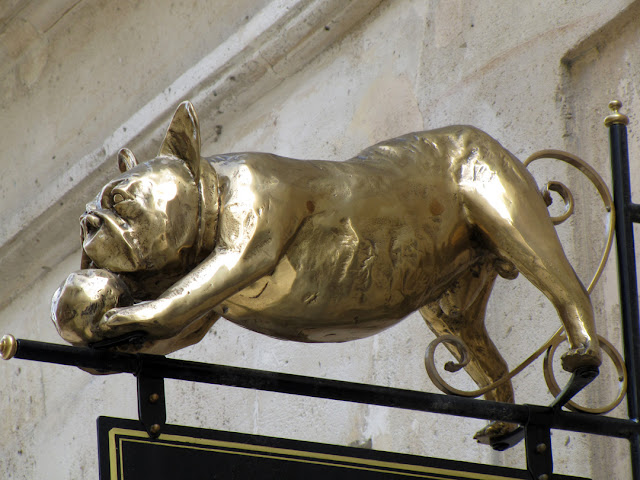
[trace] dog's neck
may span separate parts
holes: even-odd
[[[195,245],[195,261],[199,263],[204,258],[212,252],[216,244],[217,231],[219,207],[219,183],[218,176],[215,170],[206,159],[202,159],[200,166],[200,172],[198,184],[199,201],[198,230]]]

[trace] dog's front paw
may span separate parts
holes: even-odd
[[[168,323],[163,320],[166,318],[162,301],[156,300],[155,301],[143,302],[128,307],[114,308],[106,312],[96,326],[97,333],[104,338],[108,338],[117,337],[135,331],[145,331],[150,337],[158,339],[171,337],[176,334]]]

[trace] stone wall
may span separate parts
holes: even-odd
[[[191,98],[199,114],[205,155],[231,151],[267,151],[299,158],[346,159],[375,142],[404,133],[460,123],[481,127],[521,159],[542,148],[566,149],[584,158],[609,180],[607,131],[602,124],[609,100],[619,97],[630,117],[631,160],[638,155],[639,65],[640,2],[627,0],[537,1],[387,0],[138,1],[63,0],[36,2],[14,0],[0,7],[0,166],[0,332],[42,341],[61,342],[48,318],[51,294],[68,273],[79,268],[80,250],[77,218],[100,185],[117,172],[114,154],[125,145],[143,159],[156,153],[171,114],[181,100]],[[471,439],[484,422],[277,394],[167,381],[169,422],[182,424],[512,466],[525,467],[522,446],[498,454]],[[97,478],[95,418],[100,415],[136,418],[135,378],[125,375],[93,376],[73,368],[13,360],[0,366],[0,478],[29,479]],[[424,371],[421,357],[433,336],[417,314],[381,335],[347,344],[305,345],[273,340],[220,321],[200,344],[178,353],[174,357],[435,392]],[[554,308],[527,280],[500,281],[489,305],[488,328],[512,367],[546,340],[560,326]],[[578,201],[577,216],[557,229],[573,266],[586,282],[594,270],[604,238],[604,214],[591,188],[576,174],[550,161],[533,171],[541,183],[555,177],[572,187]],[[595,478],[629,478],[627,441],[555,431],[553,437],[556,471]],[[612,262],[593,295],[599,331],[619,346],[619,313],[615,267]],[[538,361],[515,380],[517,402],[544,404],[550,402]],[[614,386],[605,379],[588,395],[601,401]],[[640,179],[637,163],[631,175]],[[613,414],[625,416],[624,405]]]

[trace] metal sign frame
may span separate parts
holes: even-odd
[[[98,425],[100,478],[104,480],[130,480],[151,478],[158,480],[180,478],[185,480],[207,478],[225,480],[239,478],[254,478],[264,480],[317,480],[329,478],[336,480],[428,479],[437,480],[527,480],[529,476],[526,470],[365,449],[238,433],[172,425],[166,425],[158,438],[150,438],[138,421],[104,417],[98,417]],[[587,480],[572,476],[557,475],[556,480]]]

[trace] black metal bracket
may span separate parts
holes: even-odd
[[[138,409],[139,419],[150,437],[157,438],[162,431],[166,423],[166,406],[164,382],[164,378],[141,373],[137,373],[137,383]]]
[[[550,406],[555,409],[560,409],[565,405],[576,395],[596,378],[599,373],[599,368],[594,366],[586,366],[584,367],[578,367],[572,374],[570,379],[562,390],[553,401]]]
[[[551,480],[553,476],[553,462],[551,440],[551,426],[553,422],[554,411],[554,407],[538,407],[529,405],[530,411],[530,418],[524,428],[524,433],[527,468],[532,480]]]
[[[562,390],[548,408],[553,412],[558,411],[578,393],[590,383],[598,376],[599,371],[598,367],[587,367],[578,367],[573,373],[570,379]],[[501,436],[490,438],[490,446],[497,451],[503,451],[514,446],[527,437],[526,427],[532,423],[530,419],[524,427],[519,427],[513,431]],[[545,448],[548,450],[548,454],[551,455],[551,446],[550,441]],[[545,408],[543,407],[529,407],[532,408]],[[537,420],[536,425],[541,424]]]

